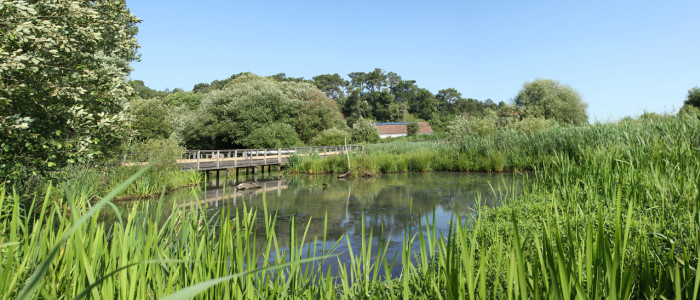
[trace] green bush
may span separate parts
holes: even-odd
[[[684,115],[691,116],[695,116],[700,118],[700,108],[696,107],[692,105],[687,105],[686,103],[680,110],[678,114],[679,116]]]
[[[351,139],[351,134],[346,131],[336,128],[331,128],[320,132],[320,133],[311,140],[310,144],[316,146],[327,146],[344,145],[346,138],[350,143]]]
[[[131,117],[131,127],[135,132],[135,138],[140,141],[152,139],[164,139],[170,137],[174,129],[174,125],[172,121],[171,108],[167,105],[159,98],[152,98],[150,99],[139,99],[133,100],[130,104],[128,111]]]
[[[179,159],[186,149],[180,146],[173,139],[152,139],[132,144],[129,149],[129,154],[127,158],[127,162],[137,163],[146,162],[156,162],[156,168],[163,168],[174,169],[180,167],[176,164],[176,160]]]
[[[534,117],[530,116],[517,121],[512,122],[507,125],[507,128],[512,129],[518,132],[528,133],[532,133],[556,127],[559,125],[555,120],[551,119],[546,119],[543,117]]]
[[[353,125],[352,134],[352,139],[353,143],[375,143],[379,141],[379,131],[377,127],[368,120],[361,118]]]
[[[178,128],[178,136],[189,149],[222,149],[241,148],[282,147],[294,145],[300,140],[306,142],[325,129],[344,126],[344,121],[336,103],[310,84],[297,82],[280,82],[250,74],[243,74],[228,82],[223,89],[211,91],[204,96],[197,110],[187,111]]]
[[[448,127],[448,131],[452,139],[459,139],[470,136],[490,136],[496,134],[496,129],[495,118],[491,117],[485,117],[479,118],[459,116],[452,121]]]
[[[273,148],[290,147],[301,143],[294,128],[290,125],[285,123],[273,123],[266,126],[254,129],[248,136],[243,139],[245,144],[253,148]]]
[[[419,127],[418,123],[414,122],[413,122],[406,125],[407,129],[407,136],[413,136],[417,135],[419,131]]]

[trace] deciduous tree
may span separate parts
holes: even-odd
[[[140,21],[130,13],[123,0],[97,1],[64,0],[60,1],[0,1],[0,81],[0,180],[21,177],[23,170],[33,173],[46,173],[74,162],[87,160],[117,150],[123,135],[124,123],[123,107],[130,90],[125,77],[130,71],[129,63],[137,58],[136,24]]]
[[[697,108],[700,108],[700,87],[696,86],[688,91],[687,97],[685,103],[687,105],[691,105]]]
[[[548,79],[539,79],[534,81],[525,83],[515,99],[515,105],[519,108],[522,117],[543,117],[547,119],[553,119],[561,124],[580,125],[585,124],[588,118],[586,112],[587,105],[582,99],[579,93],[571,87],[567,85],[563,85],[556,81]]]

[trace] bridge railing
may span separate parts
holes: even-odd
[[[185,151],[177,162],[181,164],[187,164],[198,170],[207,169],[218,169],[228,167],[250,166],[276,164],[282,164],[288,161],[288,158],[293,155],[305,156],[314,155],[324,156],[347,153],[360,153],[364,152],[364,145],[352,145],[344,146],[340,145],[338,146],[326,146],[283,148],[253,149],[236,149],[214,150],[191,150]]]

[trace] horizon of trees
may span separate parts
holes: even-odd
[[[387,72],[377,67],[372,72],[351,72],[346,79],[338,74],[324,74],[308,79],[301,77],[288,77],[284,72],[264,77],[279,82],[292,82],[313,84],[329,98],[335,100],[350,128],[360,117],[381,122],[412,121],[427,121],[438,130],[444,130],[446,124],[457,115],[464,114],[480,118],[508,105],[503,101],[496,103],[490,99],[482,101],[471,98],[464,98],[460,92],[453,88],[442,89],[435,94],[417,85],[415,80],[405,80],[399,75],[393,72]],[[242,72],[221,80],[215,80],[209,83],[196,83],[191,91],[176,88],[172,90],[167,89],[162,91],[148,88],[142,80],[132,80],[130,83],[139,97],[144,99],[155,98],[162,98],[165,103],[175,106],[184,105],[195,110],[204,95],[213,91],[224,89],[239,77],[253,75],[248,72]]]
[[[310,79],[290,77],[283,73],[263,77],[249,72],[237,73],[225,79],[195,84],[191,92],[180,89],[160,91],[148,88],[143,81],[133,80],[129,82],[137,95],[133,101],[134,128],[157,127],[139,130],[135,135],[135,140],[144,141],[153,136],[171,137],[181,145],[191,149],[284,147],[309,143],[313,141],[332,140],[349,134],[355,142],[368,140],[363,133],[361,138],[355,126],[357,122],[407,122],[428,121],[436,132],[446,131],[449,124],[456,122],[482,128],[464,132],[486,132],[500,128],[517,129],[559,125],[563,126],[582,125],[587,122],[586,106],[577,90],[549,79],[540,79],[525,83],[517,96],[508,103],[501,101],[497,104],[489,98],[483,101],[466,97],[454,88],[441,89],[435,94],[417,85],[416,81],[403,79],[399,74],[376,68],[369,72],[353,72],[344,77],[337,73],[317,75]],[[148,107],[159,108],[157,115],[143,110]],[[173,116],[174,121],[167,120],[166,115]],[[164,122],[158,126],[157,120]]]

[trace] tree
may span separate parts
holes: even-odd
[[[392,120],[392,105],[395,99],[394,95],[392,95],[387,91],[380,92],[373,92],[366,94],[364,98],[368,100],[367,101],[373,108],[373,112],[372,114],[376,120],[381,121],[388,121]]]
[[[299,78],[291,77],[287,77],[285,73],[279,73],[274,75],[268,76],[268,78],[270,78],[274,80],[282,82],[285,81],[303,82],[305,81],[303,77],[297,77]]]
[[[419,131],[419,127],[418,123],[414,122],[407,124],[407,135],[410,136],[416,136]]]
[[[303,142],[308,142],[315,136],[322,131],[329,128],[346,128],[343,116],[336,102],[329,98],[313,85],[305,83],[287,82],[280,84],[280,86],[287,96],[293,99],[299,99],[302,103],[301,109],[298,121],[295,127],[299,137]]]
[[[369,121],[361,117],[353,126],[352,133],[352,143],[375,143],[379,141],[380,137],[378,128],[373,124]]]
[[[0,5],[0,94],[0,182],[31,173],[47,174],[70,163],[84,161],[118,151],[126,128],[123,107],[131,90],[126,79],[130,71],[129,63],[137,59],[136,24],[140,21],[130,13],[123,0],[107,1],[90,1],[66,0],[62,1],[3,1]]]
[[[457,105],[462,99],[462,95],[456,89],[452,88],[445,89],[439,90],[435,97],[437,101],[438,105],[438,113],[442,116],[455,114],[456,112]]]
[[[347,131],[336,128],[331,128],[325,130],[321,132],[315,137],[311,141],[311,145],[318,146],[328,146],[343,145],[346,140],[350,140],[351,135]]]
[[[361,72],[355,72],[348,74],[348,76],[352,80],[350,81],[350,85],[353,89],[357,90],[361,96],[364,92],[365,84],[367,76],[367,73]]]
[[[163,102],[168,105],[177,107],[180,106],[184,106],[192,110],[196,109],[199,105],[203,97],[203,93],[190,92],[178,91],[169,94],[164,97]]]
[[[197,110],[192,111],[182,120],[177,136],[189,149],[222,149],[259,147],[286,147],[298,144],[300,138],[306,142],[325,129],[335,127],[344,127],[344,121],[339,109],[334,101],[328,98],[314,86],[308,83],[289,81],[279,81],[254,75],[246,74],[229,81],[222,90],[215,90],[206,94]]]
[[[516,106],[520,111],[522,117],[543,117],[547,119],[553,119],[561,124],[568,125],[581,125],[586,123],[588,118],[586,112],[587,104],[583,102],[579,93],[571,87],[567,85],[563,85],[556,81],[548,79],[539,79],[532,82],[526,82],[514,100]]]
[[[132,101],[129,107],[128,111],[131,117],[131,124],[132,128],[135,132],[135,137],[137,141],[142,141],[154,139],[164,139],[169,137],[173,131],[174,127],[170,113],[170,109],[160,98],[142,99],[139,98]]]
[[[144,99],[148,99],[158,97],[163,97],[169,94],[167,92],[154,90],[144,85],[146,84],[141,80],[132,80],[128,83],[133,89],[135,94],[139,96],[140,98]]]
[[[345,98],[345,92],[349,84],[349,82],[338,75],[338,73],[333,74],[324,74],[313,77],[313,82],[319,90],[321,90],[328,97],[332,99]]]
[[[696,86],[688,91],[688,93],[686,101],[685,100],[685,105],[691,105],[697,108],[700,108],[700,87]]]
[[[420,118],[427,120],[433,119],[437,113],[437,101],[435,97],[429,90],[421,88],[417,92],[413,98],[411,99],[412,101],[408,103],[410,112],[413,113]]]

